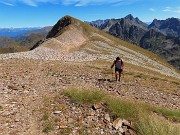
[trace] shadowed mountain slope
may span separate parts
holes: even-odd
[[[124,40],[137,45],[145,49],[147,49],[157,54],[178,69],[180,69],[180,62],[179,64],[180,58],[180,52],[179,47],[180,49],[179,39],[179,35],[180,29],[179,31],[180,22],[178,18],[170,18],[166,20],[159,20],[155,19],[149,26],[141,21],[137,18],[135,18],[131,15],[129,15],[125,17],[120,19],[111,19],[97,27],[98,28],[107,32],[116,37]],[[94,22],[91,23],[91,25],[96,27],[96,25],[93,25]]]
[[[180,19],[176,18],[169,18],[165,20],[160,20],[154,19],[152,23],[147,27],[150,29],[155,29],[163,33],[164,35],[172,37],[179,37],[180,35]]]

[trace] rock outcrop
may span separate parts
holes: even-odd
[[[174,37],[179,37],[180,35],[180,19],[176,18],[169,18],[165,20],[160,20],[154,19],[152,23],[147,27],[150,29],[154,29],[159,31],[165,35],[167,36]]]
[[[131,15],[129,15],[125,17],[120,19],[111,19],[97,27],[98,28],[107,32],[114,36],[129,42],[137,45],[145,49],[147,49],[157,54],[161,57],[165,59],[171,64],[178,69],[180,69],[180,62],[179,64],[180,58],[180,49],[179,51],[180,45],[179,39],[180,35],[180,19],[176,18],[171,18],[164,20],[159,20],[155,19],[149,26],[141,21],[137,18],[135,18]],[[96,27],[97,26],[92,24],[92,25]]]

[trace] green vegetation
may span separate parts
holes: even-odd
[[[59,133],[58,131],[58,135],[69,135],[72,131],[72,129],[70,128],[63,128],[65,129],[61,129]]]
[[[137,132],[137,134],[142,135],[178,135],[180,133],[180,129],[176,126],[172,124],[167,121],[157,118],[155,118],[151,116],[146,116],[148,117],[144,117],[139,120],[138,123],[135,128]]]
[[[21,52],[29,51],[32,46],[33,46],[39,41],[43,39],[44,39],[44,38],[46,34],[47,33],[40,32],[39,34],[37,33],[29,33],[29,36],[28,36],[24,39],[15,40],[15,39],[7,37],[0,37],[0,54],[10,53]]]
[[[43,130],[43,132],[47,133],[54,130],[54,129],[51,123],[48,123]]]
[[[138,119],[139,116],[143,110],[144,109],[147,111],[147,109],[145,109],[146,108],[145,105],[143,106],[140,104],[132,102],[134,101],[123,100],[119,98],[112,97],[108,97],[106,100],[106,105],[107,103],[108,108],[112,114],[113,115],[116,117],[121,117],[126,119],[133,120],[133,121]],[[143,113],[145,113],[144,111]]]
[[[87,90],[83,89],[79,90],[80,89],[70,88],[72,89],[68,89],[64,90],[64,94],[69,97],[71,98],[71,100],[77,103],[83,104],[87,104],[92,105],[90,104],[102,102],[107,105],[107,107],[111,114],[112,115],[116,117],[120,117],[135,122],[134,127],[136,130],[137,134],[144,135],[156,135],[154,134],[163,135],[168,135],[170,134],[175,135],[180,132],[180,129],[175,126],[172,124],[172,120],[178,122],[180,122],[180,111],[178,110],[170,110],[165,108],[157,107],[152,106],[144,103],[138,103],[133,101],[121,99],[113,96],[110,96],[99,91],[93,90]],[[157,115],[158,113],[157,118],[154,118],[153,114],[154,111]],[[164,116],[162,121],[162,119],[160,116]],[[168,120],[166,119],[164,118],[168,118]]]
[[[154,112],[158,113],[156,114],[161,114],[162,115],[168,119],[176,122],[180,122],[180,110],[169,110],[171,109],[157,107],[157,108],[154,109]]]
[[[103,101],[104,97],[105,99],[105,94],[102,92],[95,90],[90,91],[92,90],[79,89],[81,90],[77,89],[71,88],[73,89],[68,89],[64,90],[64,94],[67,96],[69,96],[72,100],[73,101],[77,103],[90,104],[91,104]]]
[[[0,106],[0,111],[4,109],[2,108],[4,107]]]
[[[21,52],[28,51],[28,48],[27,48],[23,46],[17,46],[13,45],[15,46],[10,46],[2,48],[0,48],[0,54],[10,53]]]
[[[45,113],[42,118],[42,120],[46,121],[47,120],[49,119],[49,115],[46,113]]]
[[[159,80],[159,78],[157,77],[153,77],[149,79],[155,80]]]
[[[180,83],[175,81],[172,81],[172,83],[176,85],[180,85]]]
[[[141,78],[146,79],[148,77],[142,74],[138,74],[138,75],[133,76],[136,78]]]

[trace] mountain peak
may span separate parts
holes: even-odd
[[[72,17],[68,15],[67,15],[63,17],[53,26],[52,30],[48,33],[48,34],[46,38],[50,38],[54,37],[59,33],[61,33],[63,29],[74,22],[75,22],[75,18]]]
[[[125,19],[133,20],[135,18],[131,15],[133,14],[130,14],[126,16]]]
[[[177,37],[180,36],[180,27],[179,29],[180,23],[180,19],[176,18],[169,18],[165,20],[160,20],[154,19],[152,23],[147,27],[150,29],[157,29],[161,31],[161,32],[167,36],[173,37]]]

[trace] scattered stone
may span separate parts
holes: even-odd
[[[73,122],[74,124],[74,119],[70,118],[68,118],[68,123],[72,124]]]
[[[15,122],[19,122],[20,120],[19,119],[15,119]]]
[[[122,128],[124,132],[128,131],[128,127],[127,126],[123,126]]]
[[[55,128],[56,130],[60,129],[60,126],[56,126]]]
[[[122,121],[124,126],[130,126],[132,124],[130,122],[124,119]]]
[[[53,114],[58,114],[62,113],[62,111],[54,111]]]
[[[12,130],[18,129],[19,133],[17,134],[28,134],[28,132],[35,133],[42,131],[37,130],[37,126],[41,128],[42,125],[46,124],[47,120],[43,120],[40,124],[38,120],[43,115],[39,115],[42,106],[46,97],[51,98],[54,96],[57,96],[57,91],[61,93],[63,89],[69,88],[69,84],[61,80],[67,79],[72,85],[72,87],[82,86],[86,86],[97,87],[112,94],[117,94],[116,91],[119,91],[120,95],[122,96],[133,98],[136,94],[139,100],[144,96],[145,101],[149,102],[153,101],[154,104],[158,104],[164,106],[169,106],[173,108],[179,108],[179,96],[174,94],[174,98],[171,94],[168,95],[164,92],[156,92],[156,90],[151,88],[152,87],[147,88],[139,86],[139,82],[133,84],[129,83],[126,83],[125,86],[113,83],[109,83],[109,81],[104,82],[100,84],[97,81],[99,77],[96,77],[92,72],[90,76],[89,72],[84,75],[81,73],[74,74],[77,70],[72,70],[71,67],[66,68],[71,71],[70,74],[72,75],[67,75],[69,71],[64,72],[64,69],[55,65],[50,65],[50,67],[44,67],[44,61],[40,61],[35,64],[35,68],[30,66],[32,64],[22,64],[22,70],[18,67],[13,69],[11,63],[7,63],[9,70],[1,67],[7,67],[4,63],[0,63],[0,69],[4,69],[0,74],[0,79],[3,79],[0,82],[0,98],[3,100],[0,100],[0,104],[3,105],[3,109],[0,109],[1,116],[0,117],[0,128],[3,129],[2,134],[8,134]],[[49,104],[49,99],[48,102],[49,107],[47,110],[52,114],[47,116],[49,121],[53,117],[55,121],[55,126],[53,122],[52,125],[55,130],[50,132],[53,134],[58,134],[58,131],[62,129],[65,131],[72,128],[69,134],[77,134],[81,131],[86,134],[89,132],[91,134],[116,134],[131,135],[135,135],[131,127],[132,126],[131,122],[123,119],[121,123],[116,119],[112,124],[112,120],[109,115],[106,111],[105,106],[101,104],[94,104],[92,107],[93,109],[87,105],[80,105],[72,102],[69,98],[64,98],[62,95],[61,98],[57,98],[58,103]],[[59,76],[66,75],[66,77],[57,77],[51,76],[51,72],[57,72],[55,71],[47,70],[54,66],[58,67],[57,71],[61,71]],[[24,75],[24,69],[31,68],[31,74]],[[57,109],[61,104],[69,107],[66,109]],[[72,62],[75,58],[68,57]],[[45,63],[49,66],[49,61],[45,61]],[[100,78],[105,78],[101,73]],[[148,94],[152,93],[152,100],[150,95]],[[82,77],[79,77],[79,74],[82,74]],[[49,55],[48,51],[45,55]],[[44,114],[43,109],[41,113]],[[73,80],[73,78],[74,77],[77,79]],[[25,61],[29,61],[26,58]],[[82,81],[83,78],[86,81]],[[14,129],[10,129],[11,126]],[[13,60],[11,61],[13,65]],[[17,63],[17,65],[22,63]],[[16,67],[14,62],[14,67]],[[70,77],[72,80],[69,80]],[[5,73],[9,73],[9,75]],[[56,107],[56,111],[54,110]],[[56,114],[58,115],[51,115]]]
[[[122,123],[123,125],[122,120],[123,119],[118,118],[113,122],[113,126],[116,130],[120,128],[121,126],[122,128]]]
[[[61,129],[64,129],[68,127],[66,124],[62,124],[58,127]]]
[[[121,126],[118,130],[121,132],[119,133],[124,133],[124,130]]]
[[[105,120],[109,122],[110,122],[110,118],[109,114],[105,114]]]
[[[101,108],[102,106],[100,103],[98,104],[94,104],[92,107],[93,110],[97,110]]]

